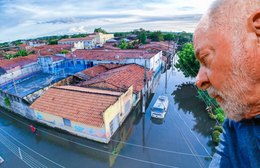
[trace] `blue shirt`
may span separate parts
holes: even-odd
[[[252,119],[243,120],[239,122],[235,122],[228,119],[226,119],[223,125],[223,132],[221,136],[221,140],[219,145],[217,148],[217,152],[214,154],[213,159],[209,167],[216,168],[214,167],[227,168],[260,168],[260,120],[259,115]]]

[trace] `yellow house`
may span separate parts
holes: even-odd
[[[109,143],[111,137],[117,130],[131,111],[132,103],[132,98],[133,86],[129,87],[126,92],[117,92],[113,91],[89,88],[85,88],[74,86],[62,86],[58,87],[54,87],[50,88],[47,92],[35,101],[31,106],[32,109],[34,109],[36,120],[49,126],[65,130],[73,134],[100,142],[105,143]]]
[[[100,33],[95,33],[89,36],[91,37],[92,37],[92,36],[96,38],[96,39],[97,44],[99,44],[103,45],[107,40],[114,38],[114,34],[105,34],[98,32]]]

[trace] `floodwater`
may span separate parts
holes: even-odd
[[[37,135],[30,132],[29,126],[32,122],[0,109],[0,155],[6,160],[0,167],[30,167],[27,165],[41,165],[49,167],[77,167],[75,168],[96,167],[132,168],[135,167],[146,168],[169,167],[193,168],[208,167],[214,147],[211,142],[211,136],[210,132],[215,123],[208,118],[204,103],[196,97],[196,89],[191,83],[192,79],[186,78],[179,72],[171,69],[165,73],[161,74],[158,87],[155,94],[151,97],[145,114],[141,114],[141,103],[133,110],[130,115],[113,137],[111,141],[108,145],[81,138],[34,123],[38,129]],[[150,117],[150,111],[158,96],[162,94],[168,96],[170,101],[169,108],[164,120],[155,120]],[[22,153],[22,160],[20,155]]]

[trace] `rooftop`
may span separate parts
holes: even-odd
[[[37,55],[33,54],[27,56],[21,57],[23,56],[15,58],[8,60],[10,59],[5,59],[0,61],[0,68],[1,68],[5,70],[9,70],[16,67],[21,66],[21,67],[28,64],[35,62],[37,62]]]
[[[126,90],[132,85],[133,85],[134,91],[135,93],[139,92],[143,89],[144,83],[144,68],[138,65],[134,64],[128,64],[130,65],[119,66],[121,67],[111,69],[104,72],[98,74],[94,77],[86,81],[79,84],[78,85],[82,87],[90,87],[104,89],[115,90],[117,91]],[[147,71],[147,79],[149,80],[153,77],[153,72],[148,70]]]
[[[139,49],[147,49],[147,50],[149,49],[154,50],[152,49],[160,51],[165,51],[165,52],[169,50],[173,50],[173,48],[172,44],[171,44],[168,42],[152,42],[148,44],[145,44],[139,47]]]
[[[71,50],[72,47],[70,45],[66,44],[59,44],[57,45],[46,45],[35,47],[30,49],[30,51],[33,50],[36,52],[34,53],[38,53],[38,51],[40,55],[52,55],[60,53],[60,51],[65,50]]]
[[[34,102],[31,106],[34,110],[51,114],[64,118],[69,119],[72,121],[78,122],[98,127],[102,127],[104,123],[103,118],[103,112],[118,100],[118,98],[122,93],[110,91],[105,91],[94,89],[88,88],[84,88],[73,86],[63,86],[59,87],[55,87],[51,88],[43,95]]]
[[[84,41],[89,41],[94,39],[96,37],[92,36],[87,36],[89,37],[77,38],[68,38],[59,40],[59,42],[70,42],[73,41],[71,42]]]
[[[142,58],[149,59],[151,58],[158,53],[158,52],[142,50],[77,50],[73,52],[73,55],[71,54],[67,54],[66,56],[67,58],[71,58],[74,56],[72,55],[76,56],[74,58],[90,60],[122,60],[132,58]]]

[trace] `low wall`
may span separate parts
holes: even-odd
[[[70,84],[73,79],[73,76],[69,76],[71,77],[66,78],[51,85],[45,87],[39,90],[24,97],[22,98],[24,99],[30,103],[32,103],[43,94],[51,87],[54,86],[61,86]]]
[[[1,106],[9,110],[22,116],[32,120],[36,120],[35,119],[34,111],[29,107],[29,103],[24,100],[21,98],[17,96],[6,93],[0,90],[0,106]]]

